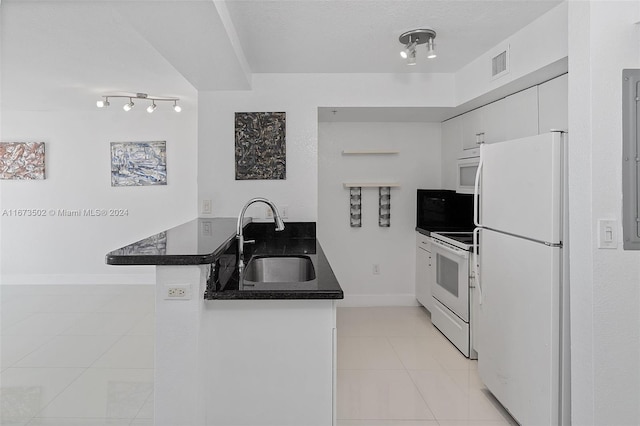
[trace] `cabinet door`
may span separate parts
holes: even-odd
[[[431,282],[433,279],[433,269],[431,259],[431,253],[426,249],[430,247],[430,242],[428,242],[428,238],[423,235],[418,233],[417,237],[416,254],[416,298],[425,308],[431,311],[432,300],[431,291]]]
[[[538,88],[535,86],[520,92],[516,93],[505,98],[505,113],[503,123],[505,131],[505,140],[515,139],[537,135],[538,133]]]
[[[461,117],[455,117],[442,123],[442,152],[441,156],[442,172],[442,189],[456,190],[457,178],[456,169],[457,161],[462,151],[462,130]]]
[[[568,130],[568,73],[542,84],[538,87],[539,103],[539,133],[546,133],[553,129],[556,130]]]
[[[483,141],[486,143],[492,143],[506,140],[506,131],[504,123],[505,119],[507,103],[505,99],[501,99],[483,107],[484,136]]]
[[[478,139],[482,140],[484,132],[485,134],[483,117],[484,113],[484,108],[478,108],[467,113],[461,116],[462,118],[462,144],[463,150],[466,150],[478,148]]]

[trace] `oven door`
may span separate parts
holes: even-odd
[[[434,238],[432,240],[432,254],[435,270],[435,282],[433,283],[432,294],[436,299],[467,323],[469,322],[469,252],[458,248],[447,245]]]

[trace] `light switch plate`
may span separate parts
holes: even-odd
[[[202,201],[202,214],[211,214],[212,212],[212,200],[210,200],[206,199]]]
[[[616,249],[618,245],[618,239],[617,220],[613,219],[598,219],[598,248],[603,249]]]

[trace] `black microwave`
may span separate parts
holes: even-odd
[[[416,230],[420,232],[425,233],[440,231],[470,231],[474,229],[473,214],[473,194],[463,194],[450,190],[417,189],[417,203]]]

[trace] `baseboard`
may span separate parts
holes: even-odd
[[[416,299],[415,294],[345,294],[343,299],[338,301],[337,306],[340,307],[363,307],[386,306],[420,306]]]
[[[20,274],[4,275],[0,276],[0,284],[3,285],[151,285],[155,284],[155,272],[150,273],[124,274]]]

